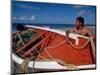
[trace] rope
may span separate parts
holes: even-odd
[[[21,72],[27,73],[26,72],[28,71],[28,67],[29,61],[33,58],[28,58],[24,60],[20,66],[20,68]]]
[[[57,63],[62,65],[63,66],[67,67],[68,70],[78,70],[78,67],[76,65],[72,64],[65,63],[63,60],[58,59],[54,59]]]
[[[46,52],[50,58],[54,60],[60,64],[67,67],[69,71],[70,70],[77,70],[78,69],[77,66],[76,66],[72,64],[67,64],[63,61],[55,58],[46,50],[49,48],[54,48],[60,46],[66,42],[67,41],[64,41],[60,43],[55,46],[45,48],[44,51],[46,51]],[[73,48],[78,49],[82,49],[88,44],[90,40],[88,40],[84,45],[80,47],[76,47],[69,41],[68,41]]]
[[[78,47],[74,46],[69,40],[68,43],[74,48],[80,50],[86,47],[87,45],[90,41],[89,39],[84,45],[83,43],[83,46]]]
[[[27,64],[28,66],[29,59],[25,59],[20,66],[20,70],[25,73],[27,72]]]
[[[33,63],[33,72],[35,72],[34,65],[35,67],[35,60]]]
[[[20,35],[18,34],[19,37],[21,42],[22,42],[23,46],[24,44],[24,43]]]
[[[36,49],[34,49],[38,52],[38,56],[39,56],[44,59],[47,60],[48,60],[48,59],[42,56],[41,56],[40,52]]]
[[[73,64],[68,64],[63,61],[59,59],[54,58],[47,50],[49,48],[55,48],[62,45],[63,44],[67,42],[65,41],[62,42],[54,46],[48,47],[47,47],[43,50],[46,51],[47,55],[53,60],[57,62],[57,63],[67,67],[69,71],[70,70],[78,70],[77,66],[76,66]],[[24,72],[25,72],[27,71],[27,67],[29,62],[29,59],[26,59],[22,64],[21,66],[23,67],[21,67]],[[82,46],[78,47],[75,47],[69,40],[68,42],[73,48],[78,49],[82,49],[89,43],[90,39]],[[36,49],[35,49],[38,53],[39,57],[43,58],[44,60],[49,61],[51,59],[48,59],[42,56],[38,50]],[[35,64],[35,63],[34,62],[34,64]]]
[[[89,43],[90,39],[89,41],[88,39],[86,43],[79,47],[77,47],[74,45],[69,41],[68,42],[73,48],[78,49],[83,49],[85,47],[87,47],[85,46]],[[46,47],[46,49],[49,48],[55,48],[60,46],[65,43],[67,42],[65,41],[62,42],[54,46],[48,47]]]
[[[67,42],[65,40],[60,43],[54,46],[48,47],[45,48],[55,48],[60,46],[65,43]]]
[[[66,63],[63,61],[59,59],[57,59],[53,57],[52,57],[48,51],[46,51],[50,58],[51,57],[51,59],[55,61],[59,64],[66,67],[68,70],[78,70],[77,66],[73,65],[75,64],[70,64]],[[51,60],[46,58],[42,56],[42,57],[46,59],[45,61],[51,61]]]
[[[13,68],[11,68],[15,71],[13,73],[19,72],[20,74],[20,71],[17,67],[15,63],[13,62],[12,64]]]
[[[94,57],[95,57],[95,46],[94,42],[92,38],[90,38],[90,40],[91,44]]]
[[[50,47],[48,47],[43,50],[46,51],[47,55],[52,59],[57,62],[57,63],[67,67],[69,71],[70,70],[77,70],[78,69],[77,66],[76,66],[72,64],[67,64],[63,61],[59,59],[54,58],[47,50],[47,48],[52,48]],[[38,53],[39,57],[40,57],[47,61],[50,61],[50,59],[48,59],[40,55],[40,52],[36,49],[35,49]],[[53,48],[61,45],[67,41],[64,41],[59,44],[57,44],[57,45],[52,47]]]
[[[66,66],[68,70],[78,70],[77,66],[76,66],[73,64],[68,64],[63,61],[59,59],[54,58],[46,49],[48,48],[46,48],[43,50],[46,51],[46,52],[51,59],[55,61],[59,64],[63,65],[61,66]],[[66,41],[62,41],[64,42],[59,44],[59,45],[55,46],[56,47],[60,45],[61,44],[62,44]],[[46,58],[46,61],[48,61],[51,60]],[[45,58],[45,57],[41,56],[44,58]],[[51,47],[47,47],[49,48]]]

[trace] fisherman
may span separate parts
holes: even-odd
[[[77,17],[75,23],[75,27],[70,29],[66,31],[66,36],[67,34],[66,38],[67,36],[67,41],[70,39],[68,37],[69,33],[75,33],[81,35],[87,36],[91,38],[92,40],[94,37],[94,36],[91,29],[90,29],[86,27],[85,28],[84,22],[84,18],[82,17]]]
[[[70,29],[66,31],[66,37],[67,43],[70,43],[69,39],[69,35],[68,37],[69,33],[73,33],[85,36],[87,36],[89,41],[90,41],[91,46],[94,58],[96,53],[95,49],[95,45],[94,40],[95,42],[95,37],[92,32],[92,30],[86,27],[85,28],[84,22],[84,18],[82,17],[77,17],[75,23],[75,27]]]

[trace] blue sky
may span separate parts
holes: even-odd
[[[52,24],[73,24],[75,23],[75,19],[79,16],[80,16],[84,17],[85,21],[85,24],[89,24],[92,25],[90,24],[94,25],[96,21],[95,22],[96,11],[96,7],[94,6],[79,5],[67,4],[60,4],[50,3],[46,3],[30,2],[25,2],[17,1],[13,1],[12,6],[12,22],[15,23],[37,23]]]

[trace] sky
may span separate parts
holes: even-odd
[[[75,19],[80,16],[84,17],[85,22],[86,23],[84,24],[95,25],[96,19],[95,20],[96,14],[96,6],[82,5],[65,4],[49,3],[32,2],[18,1],[13,1],[12,4],[12,22],[15,23],[32,23],[47,24],[73,24],[75,23]]]

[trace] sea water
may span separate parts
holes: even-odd
[[[65,31],[69,29],[70,28],[72,28],[76,25],[70,24],[30,24],[26,23],[28,24],[20,23],[23,25],[30,25],[44,27],[48,27],[54,29]],[[96,34],[96,25],[84,25],[87,27],[91,29],[94,34]],[[19,23],[12,23],[12,32],[14,32],[18,30],[16,28]]]

